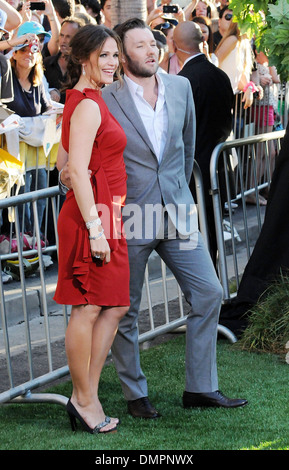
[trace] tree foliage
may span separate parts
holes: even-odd
[[[257,47],[268,55],[269,59],[270,65],[275,65],[282,81],[289,81],[289,0],[259,0],[249,3],[242,0],[230,0],[230,7],[233,11],[236,22],[237,21],[242,33],[246,33],[250,38],[255,37]]]

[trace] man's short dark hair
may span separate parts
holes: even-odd
[[[125,34],[129,31],[135,29],[139,28],[143,29],[147,29],[151,30],[151,28],[142,20],[138,18],[131,18],[122,23],[117,25],[114,29],[120,38],[123,44]]]
[[[65,24],[66,23],[72,24],[76,24],[78,27],[79,28],[85,25],[85,23],[83,19],[81,18],[75,17],[77,16],[73,16],[71,17],[67,17],[61,22],[61,26]]]
[[[62,19],[63,18],[70,17],[74,15],[75,9],[75,4],[74,0],[53,0],[53,5],[56,11]]]
[[[82,0],[81,3],[85,8],[87,7],[91,8],[92,12],[97,15],[99,15],[100,14],[101,6],[99,1],[97,0]]]

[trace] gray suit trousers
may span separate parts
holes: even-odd
[[[185,297],[191,308],[187,318],[186,329],[186,368],[185,391],[204,393],[218,390],[216,355],[217,328],[223,292],[215,271],[211,258],[204,244],[201,233],[196,234],[197,241],[174,239],[157,239],[146,245],[129,245],[128,249],[130,264],[130,297],[131,303],[129,311],[125,317],[120,321],[119,328],[112,346],[112,354],[126,400],[134,400],[148,395],[147,381],[140,364],[137,322],[146,265],[151,252],[155,250],[164,261],[176,278]]]

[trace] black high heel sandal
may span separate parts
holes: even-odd
[[[70,420],[72,431],[76,431],[77,427],[77,422],[76,420],[78,419],[82,425],[85,431],[91,434],[97,434],[101,433],[102,434],[106,433],[115,432],[117,429],[117,425],[114,427],[106,431],[101,431],[101,429],[108,425],[111,421],[111,417],[105,417],[105,421],[104,421],[99,424],[94,427],[96,428],[90,428],[78,412],[74,406],[71,402],[70,398],[67,404],[66,409]]]

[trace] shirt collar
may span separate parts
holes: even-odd
[[[137,95],[135,94],[140,93],[142,97],[143,95],[143,87],[134,81],[125,74],[124,75],[124,80],[125,80],[130,91],[132,95]],[[158,83],[158,97],[164,97],[165,93],[165,88],[163,82],[159,73],[156,73],[155,76]]]
[[[200,55],[205,55],[203,54],[205,53],[201,52],[199,53],[198,53],[189,57],[190,58],[187,58],[183,64],[183,66],[188,62],[196,57]]]

